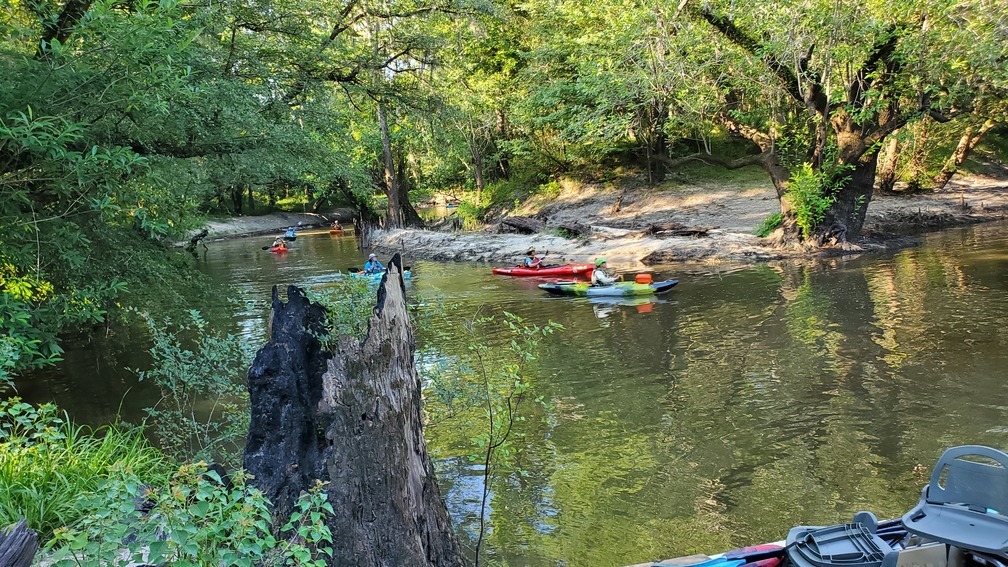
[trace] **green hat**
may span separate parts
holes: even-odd
[[[602,265],[602,264],[607,262],[605,257],[600,257],[595,260],[595,266],[598,267]]]

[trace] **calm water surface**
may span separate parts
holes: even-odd
[[[456,304],[445,320],[428,321],[417,332],[419,341],[447,356],[467,343],[458,323],[476,313],[514,312],[534,323],[561,322],[567,330],[545,340],[532,371],[533,391],[547,402],[546,408],[528,405],[514,473],[493,485],[488,553],[495,562],[510,565],[621,565],[778,539],[793,525],[840,523],[862,508],[884,517],[899,516],[912,506],[943,448],[970,442],[1008,449],[1008,328],[1008,224],[952,231],[928,237],[923,246],[891,255],[722,270],[679,266],[658,267],[659,276],[678,277],[682,283],[659,301],[633,305],[549,297],[528,281],[490,276],[488,265],[414,262],[410,297]],[[218,327],[239,333],[256,346],[265,342],[265,303],[273,284],[326,285],[337,271],[364,263],[352,239],[305,234],[284,257],[260,251],[263,238],[214,243],[198,266],[238,297],[256,300],[256,304],[208,308],[209,298],[191,298]],[[79,420],[100,423],[120,413],[137,419],[155,396],[128,368],[144,368],[147,338],[141,329],[120,329],[113,337],[69,348],[65,365],[18,385],[24,396],[37,401],[54,399]],[[438,464],[441,487],[463,539],[475,537],[482,478],[458,432],[437,425],[426,432]],[[484,337],[488,343],[504,339],[504,332]]]

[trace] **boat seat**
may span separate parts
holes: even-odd
[[[990,447],[968,445],[950,448],[944,452],[933,470],[929,484],[925,486],[918,504],[903,516],[902,521],[908,531],[924,538],[1001,557],[1008,557],[1008,462],[1008,454]]]

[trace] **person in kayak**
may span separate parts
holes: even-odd
[[[606,286],[611,285],[616,282],[617,278],[608,274],[605,269],[606,267],[606,258],[600,257],[595,260],[595,268],[592,273],[591,278],[591,286]]]
[[[542,267],[542,261],[540,257],[536,256],[536,251],[534,247],[529,247],[527,251],[526,257],[523,263],[523,267],[528,268],[537,269]]]
[[[340,231],[344,229],[338,220],[336,220],[333,224],[331,228],[334,230]]]
[[[375,254],[371,253],[368,258],[368,260],[364,266],[364,272],[368,274],[372,274],[379,273],[385,271],[385,267],[379,262]]]
[[[287,246],[283,236],[276,237],[271,246],[273,248],[286,248]]]

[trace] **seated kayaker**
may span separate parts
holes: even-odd
[[[277,237],[276,237],[271,246],[274,248],[286,248],[286,243],[283,236],[279,236]]]
[[[537,269],[542,267],[542,260],[536,255],[536,251],[534,247],[529,247],[527,251],[527,255],[523,263],[523,267],[528,268]]]
[[[295,227],[291,227],[286,231],[285,236],[287,238],[291,238],[296,237],[296,231]]]
[[[608,274],[605,269],[606,267],[606,258],[600,257],[595,260],[595,268],[592,273],[591,278],[591,286],[605,286],[612,285],[618,279],[615,277]]]
[[[364,266],[364,272],[368,274],[380,273],[385,271],[385,267],[379,262],[375,254],[372,252],[369,256],[367,261]]]
[[[332,230],[343,230],[343,228],[338,220],[334,222],[332,226]]]

